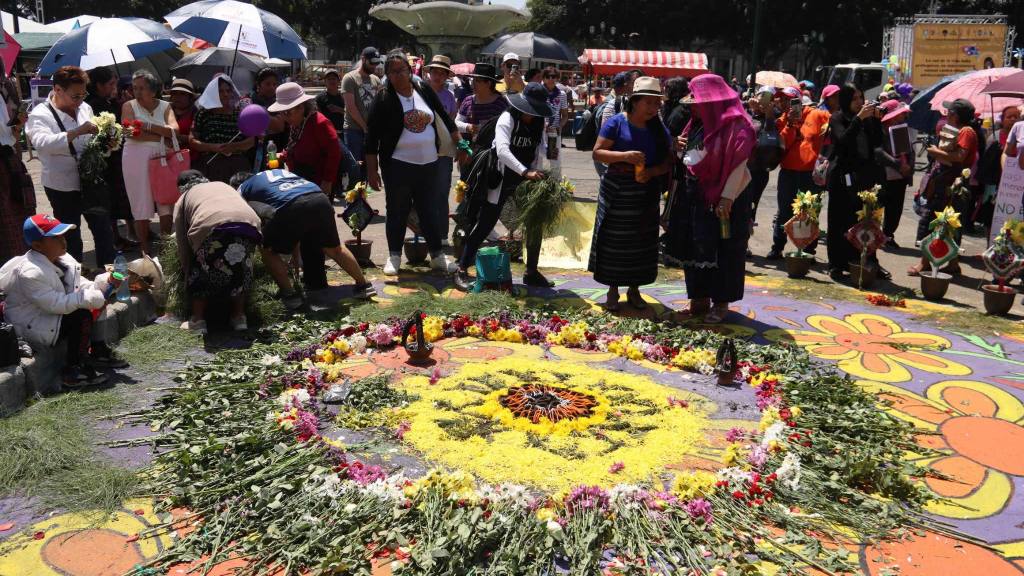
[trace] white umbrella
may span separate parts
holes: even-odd
[[[175,30],[207,41],[218,46],[230,48],[263,56],[290,59],[306,59],[307,48],[296,32],[279,17],[248,3],[235,0],[200,0],[178,9],[164,17]]]

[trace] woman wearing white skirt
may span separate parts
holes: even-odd
[[[124,179],[137,235],[144,253],[152,254],[149,238],[149,224],[155,210],[159,216],[161,233],[167,235],[171,234],[173,205],[155,205],[149,180],[149,160],[166,154],[167,145],[174,136],[178,128],[174,113],[168,102],[158,99],[161,89],[161,83],[149,71],[139,70],[133,74],[132,85],[135,99],[124,103],[122,110],[122,123],[134,120],[141,122],[141,128],[135,136],[127,129],[122,158]]]

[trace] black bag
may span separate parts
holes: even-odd
[[[589,109],[590,116],[582,125],[575,137],[576,150],[580,151],[592,151],[599,133],[601,117],[606,106],[613,104],[616,115],[620,110],[620,99],[616,98],[613,103],[607,101],[593,106]]]
[[[5,297],[4,293],[0,291],[0,368],[19,364],[21,356],[18,339],[15,332],[14,326],[4,321],[3,316],[4,301]]]

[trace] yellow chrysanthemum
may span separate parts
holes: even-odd
[[[599,369],[563,361],[528,360],[519,355],[488,362],[470,364],[431,385],[427,376],[406,377],[398,386],[419,398],[405,409],[410,428],[403,438],[429,461],[471,474],[486,483],[517,482],[553,492],[581,484],[600,485],[646,481],[663,472],[666,466],[694,452],[702,440],[707,417],[702,411],[670,409],[664,398],[681,395],[679,390],[655,383],[647,377]],[[518,418],[500,404],[499,397],[513,387],[531,385],[588,394],[594,402],[588,415],[555,423],[542,416],[536,423],[526,418]],[[611,465],[621,462],[623,466],[616,474],[609,472]]]
[[[423,321],[423,326],[424,338],[429,342],[434,342],[443,338],[444,334],[443,326],[444,322],[442,318],[435,316],[427,316]]]
[[[740,461],[743,451],[743,449],[741,445],[737,443],[732,443],[727,448],[723,454],[722,462],[727,466],[732,466],[736,464]]]
[[[697,371],[706,366],[714,366],[716,362],[716,352],[708,349],[694,349],[692,350],[682,350],[678,352],[671,362],[672,365],[685,370],[693,371]]]
[[[689,500],[710,494],[713,490],[717,481],[716,475],[710,472],[702,470],[677,474],[674,481],[672,490],[680,499]]]

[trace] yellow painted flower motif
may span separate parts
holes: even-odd
[[[948,518],[965,519],[985,518],[1003,512],[1014,494],[1014,477],[1024,476],[1024,461],[1019,456],[1024,453],[1024,403],[1008,392],[989,383],[969,380],[947,380],[931,385],[922,396],[890,384],[862,380],[857,383],[865,389],[878,394],[890,413],[924,431],[934,433],[916,436],[918,445],[941,453],[939,457],[909,454],[908,459],[938,471],[949,479],[927,478],[924,484],[940,498],[925,505],[928,511]]]
[[[647,481],[688,454],[695,454],[703,442],[707,419],[703,411],[671,409],[664,400],[671,394],[695,403],[702,397],[658,384],[646,377],[590,367],[575,363],[513,356],[486,362],[466,364],[459,371],[432,384],[426,376],[407,377],[397,385],[419,398],[404,410],[411,426],[403,439],[430,461],[448,468],[463,471],[489,483],[515,482],[554,492],[581,484],[602,485]],[[593,418],[588,425],[550,423],[552,432],[565,425],[572,433],[536,433],[548,425],[525,418],[508,418],[509,410],[496,401],[499,392],[532,384],[537,387],[555,388],[589,394],[595,402],[591,414],[576,419]],[[544,406],[552,406],[566,398],[556,395],[530,398]],[[614,475],[608,470],[619,461],[624,467]]]
[[[772,329],[766,332],[764,337],[777,342],[789,341],[805,347],[809,353],[822,359],[836,361],[840,369],[858,378],[891,383],[909,381],[913,377],[908,367],[930,373],[951,376],[966,376],[972,372],[969,367],[931,353],[949,348],[952,342],[942,336],[918,332],[905,332],[902,327],[886,317],[873,314],[857,313],[848,315],[841,319],[825,315],[811,315],[805,322],[815,330]]]

